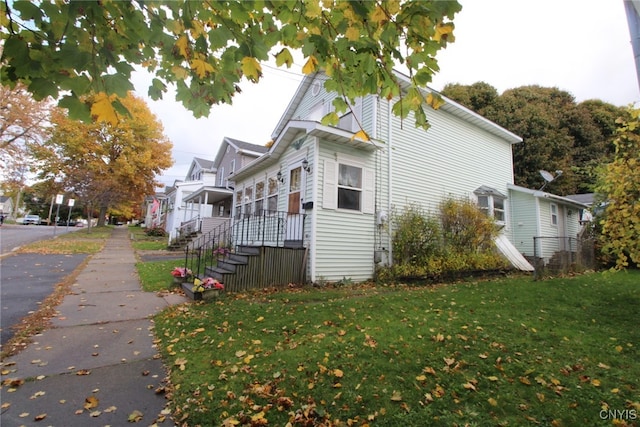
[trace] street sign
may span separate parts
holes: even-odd
[[[75,199],[69,199],[68,204],[69,207],[73,207],[75,202]]]
[[[61,204],[62,204],[64,199],[64,195],[59,195],[61,194],[57,195],[56,196],[56,204],[60,205]]]

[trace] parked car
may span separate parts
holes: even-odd
[[[40,225],[41,219],[39,215],[26,215],[23,220],[22,223],[25,225]]]

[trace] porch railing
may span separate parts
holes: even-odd
[[[232,253],[242,252],[242,247],[250,246],[293,247],[304,247],[304,231],[306,214],[263,210],[258,212],[233,219],[209,231],[198,236],[189,243],[185,250],[185,267],[189,268],[196,277],[202,278],[207,267],[213,268],[219,260],[226,258]]]
[[[179,240],[184,238],[188,236],[191,236],[201,231],[201,220],[199,216],[198,216],[182,223],[176,230],[176,235],[175,240]]]

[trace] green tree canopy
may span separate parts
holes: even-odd
[[[145,1],[57,2],[16,0],[2,3],[0,21],[4,43],[1,80],[10,83],[23,82],[38,100],[51,96],[75,118],[89,120],[92,115],[102,120],[114,121],[116,111],[124,111],[121,99],[132,89],[131,74],[137,65],[155,75],[148,90],[152,99],[160,99],[171,83],[176,85],[176,98],[197,117],[208,115],[211,105],[231,102],[232,96],[240,91],[238,84],[243,78],[255,82],[260,81],[262,65],[272,55],[278,66],[291,66],[293,62],[292,50],[299,50],[305,58],[304,74],[323,71],[330,77],[325,83],[326,89],[339,92],[351,101],[361,95],[378,94],[388,99],[401,93],[392,69],[397,62],[408,68],[414,88],[426,85],[438,68],[435,58],[436,52],[453,40],[453,15],[462,8],[457,1],[394,0],[362,1],[327,0],[273,1],[257,0],[206,2],[181,0],[173,1]],[[413,96],[419,91],[410,91],[410,99],[395,109],[405,116],[411,112],[415,114],[417,125],[428,126],[422,104],[430,100],[436,106],[439,100]],[[335,106],[344,110],[349,107],[343,102]],[[82,98],[93,92],[95,97]]]
[[[598,176],[597,166],[610,162],[613,151],[612,142],[616,119],[625,113],[625,109],[597,100],[591,100],[578,104],[570,93],[559,89],[536,86],[525,86],[507,90],[498,96],[496,89],[482,81],[471,85],[450,84],[443,89],[442,93],[511,131],[523,137],[523,142],[514,146],[514,163],[515,183],[528,188],[540,188],[545,183],[538,170],[563,171],[562,177],[547,186],[546,190],[562,195],[592,192]]]

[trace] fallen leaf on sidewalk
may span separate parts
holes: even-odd
[[[85,401],[84,408],[88,410],[94,408],[98,406],[99,402],[99,400],[94,396],[90,396],[85,399]]]
[[[47,414],[45,413],[41,414],[40,414],[35,417],[34,418],[35,421],[40,421],[46,418]]]
[[[91,374],[91,370],[83,369],[82,370],[78,370],[76,373],[76,375],[82,376],[86,375],[90,375]]]
[[[137,422],[141,421],[143,417],[143,413],[137,410],[134,410],[128,417],[128,422]]]

